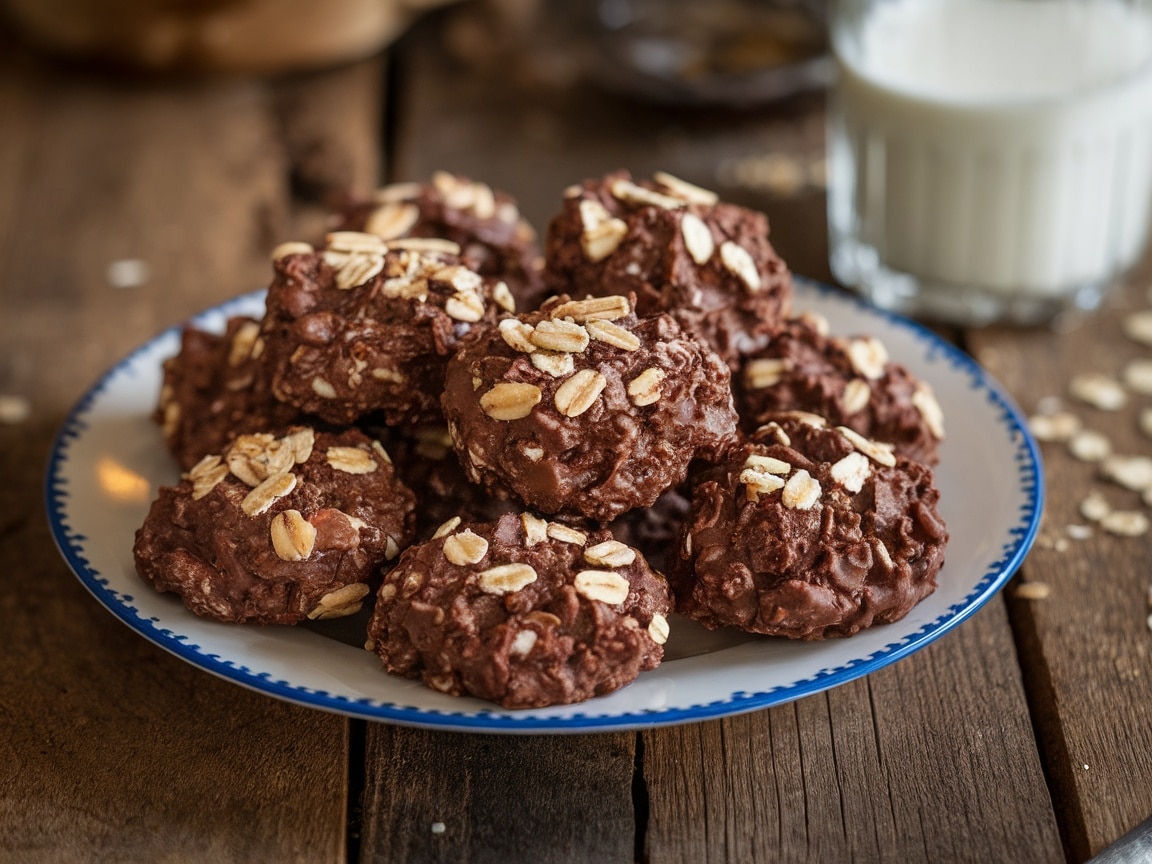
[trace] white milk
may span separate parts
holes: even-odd
[[[921,290],[946,291],[950,286],[974,288],[991,295],[1065,296],[1086,284],[1104,282],[1136,261],[1147,238],[1152,197],[1152,7],[1105,0],[1095,2],[1016,0],[896,0],[872,4],[854,24],[841,13],[832,36],[842,70],[831,121],[830,225],[834,273],[851,285],[878,268],[914,276]]]

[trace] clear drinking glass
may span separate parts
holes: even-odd
[[[831,268],[836,278],[886,309],[965,325],[994,322],[1042,323],[1068,307],[1093,308],[1112,281],[1136,262],[1148,241],[1152,208],[1152,0],[834,0],[830,22],[832,43],[839,69],[829,114],[829,219]]]

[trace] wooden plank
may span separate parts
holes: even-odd
[[[635,735],[623,734],[584,736],[493,736],[433,732],[372,724],[368,727],[362,859],[367,862],[440,862],[488,864],[633,861],[634,821],[631,796]]]
[[[1062,859],[1060,840],[1035,752],[1018,674],[1009,660],[1013,652],[1003,604],[993,603],[954,633],[917,654],[879,672],[836,689],[772,709],[714,722],[644,733],[644,767],[650,811],[645,860],[650,862],[919,861],[959,862],[1010,861],[1048,862]]]
[[[265,89],[254,83],[177,88],[141,84],[113,87],[90,78],[68,78],[52,71],[30,78],[27,65],[18,85],[32,91],[28,113],[11,124],[37,130],[19,174],[5,181],[14,194],[4,200],[16,215],[5,234],[0,254],[10,270],[3,296],[11,315],[41,327],[14,327],[5,348],[9,355],[51,358],[60,354],[61,333],[69,333],[67,362],[23,367],[23,377],[8,384],[28,391],[32,373],[38,375],[35,392],[52,402],[41,407],[59,414],[87,386],[94,373],[167,324],[267,281],[267,252],[287,228],[286,163],[278,147]],[[105,276],[111,263],[124,260],[140,261],[148,271],[146,284],[131,288],[114,288]]]
[[[1088,858],[1152,814],[1152,677],[1149,673],[1152,637],[1148,623],[1152,539],[1111,536],[1096,528],[1088,540],[1069,540],[1065,525],[1089,524],[1078,511],[1080,501],[1095,488],[1116,508],[1147,512],[1137,494],[1098,480],[1096,466],[1073,459],[1061,444],[1043,445],[1048,494],[1040,541],[1023,568],[1025,578],[1046,583],[1052,591],[1044,601],[1014,600],[1011,609],[1021,637],[1021,656],[1062,821],[1067,827],[1069,848],[1075,861]],[[1012,392],[1026,411],[1033,412],[1044,397],[1057,397],[1090,428],[1106,433],[1117,453],[1152,455],[1152,447],[1138,429],[1137,412],[1149,405],[1147,397],[1132,396],[1124,410],[1109,414],[1070,400],[1067,385],[1074,374],[1093,371],[1117,376],[1130,360],[1152,356],[1152,352],[1124,337],[1121,324],[1128,313],[1150,307],[1145,288],[1152,277],[1151,259],[1094,315],[1064,322],[1059,332],[992,328],[970,334],[971,350]]]
[[[13,493],[0,511],[0,565],[5,575],[0,604],[5,623],[0,673],[0,860],[18,862],[343,861],[344,844],[345,724],[336,718],[281,703],[199,672],[135,635],[100,608],[63,566],[34,502],[38,494],[52,423],[35,423],[20,435],[4,429],[0,467]]]
[[[199,309],[262,284],[269,274],[268,250],[292,225],[290,191],[291,155],[280,141],[293,112],[276,111],[275,88],[257,81],[175,82],[112,80],[62,71],[11,48],[0,62],[0,190],[0,393],[21,395],[32,403],[28,421],[0,428],[0,573],[0,609],[4,613],[0,674],[0,852],[3,861],[262,861],[339,862],[344,860],[348,723],[341,718],[285,704],[199,672],[130,632],[96,604],[60,561],[40,512],[42,474],[51,439],[66,410],[100,370],[154,333]],[[142,260],[151,274],[137,287],[112,288],[105,273],[111,261]],[[367,100],[378,100],[381,89],[351,80]],[[356,155],[356,176],[372,175],[377,167]]]
[[[291,237],[316,242],[328,228],[330,213],[353,191],[371,189],[378,183],[386,154],[383,139],[386,79],[385,56],[380,55],[360,63],[320,72],[287,76],[278,82],[274,90],[275,107],[290,172],[288,179],[295,195]]]

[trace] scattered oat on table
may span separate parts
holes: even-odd
[[[112,287],[124,289],[138,287],[146,283],[150,277],[150,267],[146,261],[139,259],[123,259],[110,262],[107,267],[105,275],[108,282]]]
[[[1108,514],[1100,520],[1100,525],[1105,531],[1119,536],[1134,537],[1147,533],[1149,526],[1149,521],[1146,515],[1139,511],[1129,511],[1115,510]]]
[[[1028,419],[1029,428],[1036,439],[1043,442],[1067,442],[1082,429],[1082,422],[1078,416],[1066,411],[1058,411],[1051,413],[1043,413],[1034,415]]]
[[[1070,547],[1069,540],[1063,536],[1058,536],[1054,537],[1046,534],[1040,534],[1036,540],[1036,544],[1039,548],[1055,550],[1058,553],[1065,553]]]
[[[1079,509],[1082,516],[1092,522],[1099,522],[1113,511],[1111,506],[1099,491],[1091,491],[1086,498],[1081,501]]]
[[[1080,541],[1090,539],[1093,534],[1091,527],[1086,525],[1072,523],[1066,526],[1065,530],[1068,537],[1074,540]]]
[[[0,394],[0,425],[17,425],[26,421],[31,416],[31,404],[29,400],[22,396],[10,394]]]
[[[1121,379],[1124,385],[1132,392],[1143,395],[1152,395],[1152,359],[1146,358],[1138,358],[1129,362],[1122,370]]]
[[[1152,458],[1141,455],[1111,455],[1102,461],[1100,468],[1102,478],[1130,490],[1139,491],[1152,487]]]
[[[1015,590],[1014,595],[1018,599],[1039,601],[1047,599],[1051,592],[1050,586],[1042,582],[1025,582],[1018,585]]]
[[[1127,404],[1127,395],[1120,383],[1113,377],[1100,373],[1091,372],[1075,375],[1069,383],[1069,393],[1073,398],[1104,411],[1118,411]]]
[[[1048,396],[1038,401],[1036,414],[1028,418],[1028,427],[1037,441],[1065,443],[1070,453],[1076,460],[1099,463],[1099,478],[1139,493],[1144,506],[1152,509],[1152,457],[1143,454],[1129,455],[1113,454],[1111,440],[1102,433],[1084,428],[1080,417],[1064,409],[1058,396]],[[1119,411],[1128,404],[1128,393],[1152,397],[1152,357],[1139,357],[1126,362],[1117,379],[1099,372],[1078,373],[1069,381],[1068,392],[1074,399],[1102,411]],[[1147,534],[1152,523],[1144,512],[1136,510],[1115,510],[1098,490],[1092,490],[1079,504],[1080,514],[1090,523],[1097,523],[1102,530],[1119,537],[1139,537]],[[1152,308],[1128,314],[1122,325],[1125,336],[1142,345],[1152,348]],[[1062,552],[1069,548],[1069,540],[1089,540],[1094,534],[1091,524],[1073,524],[1065,525],[1064,536],[1056,538],[1042,535],[1037,538],[1038,547]],[[1050,586],[1040,582],[1025,582],[1016,586],[1014,596],[1024,600],[1044,600],[1050,595]],[[1145,437],[1152,439],[1152,406],[1144,405],[1136,411],[1136,426]],[[1145,607],[1152,611],[1152,586],[1150,582],[1145,593]],[[1146,625],[1152,632],[1152,614],[1147,614]],[[1147,297],[1152,304],[1151,287]]]
[[[1131,313],[1123,321],[1123,331],[1130,339],[1143,345],[1152,347],[1152,309]]]
[[[1092,430],[1082,430],[1073,435],[1068,441],[1068,448],[1071,455],[1079,461],[1090,462],[1099,462],[1107,458],[1112,452],[1112,446],[1110,440],[1102,433]]]

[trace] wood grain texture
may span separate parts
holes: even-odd
[[[631,797],[635,736],[627,733],[589,736],[490,736],[424,731],[370,724],[367,737],[367,781],[363,806],[362,861],[383,864],[442,862],[481,864],[555,864],[562,862],[633,862],[634,817]]]
[[[1147,512],[1137,494],[1099,480],[1096,466],[1074,460],[1062,444],[1043,445],[1048,496],[1040,540],[1021,570],[1024,579],[1046,583],[1052,591],[1044,601],[1011,600],[1013,617],[1021,636],[1021,657],[1060,813],[1074,861],[1087,859],[1152,814],[1152,631],[1148,623],[1152,539],[1116,537],[1094,528],[1089,540],[1069,540],[1065,525],[1088,525],[1078,506],[1092,488],[1101,492],[1114,508]],[[971,350],[1010,390],[1028,413],[1046,397],[1057,397],[1090,428],[1106,433],[1118,453],[1152,455],[1152,443],[1137,429],[1137,411],[1152,406],[1150,397],[1133,395],[1124,409],[1112,414],[1080,404],[1068,397],[1068,381],[1080,372],[1100,372],[1115,376],[1134,358],[1152,358],[1152,351],[1124,337],[1121,323],[1130,312],[1151,307],[1146,289],[1152,281],[1152,267],[1148,261],[1094,316],[1064,322],[1060,333],[990,329],[970,334]]]
[[[993,603],[961,628],[924,650],[866,678],[777,708],[714,722],[645,732],[643,770],[650,803],[646,853],[650,863],[685,862],[867,861],[916,862],[1056,861],[1062,858],[1060,840],[1037,757],[1002,604]]]
[[[369,187],[378,180],[383,153],[381,137],[385,105],[386,65],[383,55],[362,62],[316,73],[288,76],[278,81],[274,89],[278,115],[283,125],[282,145],[286,150],[296,191],[320,202],[349,190]]]
[[[260,285],[268,278],[268,250],[295,224],[290,185],[293,154],[281,141],[300,111],[284,109],[275,86],[254,81],[147,83],[54,69],[6,43],[0,72],[0,270],[0,392],[28,398],[33,412],[25,423],[0,427],[0,615],[0,862],[339,862],[344,861],[348,722],[258,695],[189,667],[136,635],[99,607],[69,572],[53,545],[43,517],[42,474],[54,432],[67,409],[102,369],[156,332],[213,303]],[[139,287],[113,288],[107,277],[108,264],[125,258],[145,262],[150,276]],[[360,143],[349,161],[356,176],[372,176],[378,168]],[[380,98],[380,82],[366,89],[363,73],[351,70],[349,85],[373,103]],[[306,80],[292,85],[306,95]]]
[[[336,718],[295,707],[247,691],[195,670],[137,636],[99,607],[61,562],[36,503],[53,424],[38,423],[18,434],[1,429],[0,468],[13,495],[0,510],[0,566],[5,574],[0,601],[5,623],[0,652],[0,862],[47,862],[340,862],[344,851],[345,724]]]

